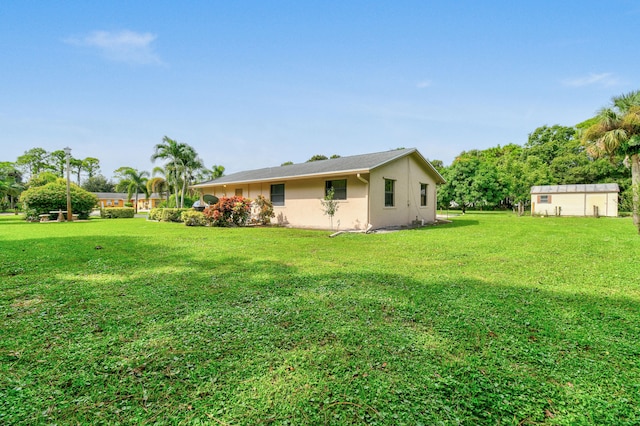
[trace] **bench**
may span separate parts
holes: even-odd
[[[50,219],[50,215],[48,214],[41,214],[40,216],[39,214],[40,222],[48,222]]]

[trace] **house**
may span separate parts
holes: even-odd
[[[97,204],[98,208],[104,208],[125,207],[128,198],[126,193],[94,192],[94,193],[98,198],[98,202]]]
[[[204,195],[210,194],[218,197],[239,195],[248,198],[256,198],[259,194],[271,200],[278,224],[295,227],[325,229],[331,228],[331,218],[325,215],[321,201],[330,190],[334,189],[334,199],[338,201],[338,209],[333,218],[333,225],[342,230],[376,228],[436,222],[436,185],[445,182],[442,176],[417,150],[412,148],[344,157],[240,172],[194,185]]]
[[[535,186],[531,187],[531,211],[533,215],[580,216],[589,216],[594,217],[605,216],[616,217],[618,213],[618,198],[619,188],[617,183],[606,183],[604,184],[580,184]]]
[[[135,194],[129,198],[126,193],[109,193],[93,192],[98,198],[98,208],[112,208],[125,207],[125,203],[131,203],[132,206],[135,202]],[[150,195],[148,200],[144,194],[138,194],[138,210],[149,210],[156,207],[164,200],[157,194],[155,193]]]
[[[156,193],[151,193],[148,199],[144,194],[138,194],[138,203],[137,211],[146,211],[157,207],[161,202],[165,201],[160,195]],[[130,198],[130,203],[133,205],[135,202],[135,194]]]

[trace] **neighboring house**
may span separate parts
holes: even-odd
[[[445,182],[443,178],[429,162],[415,149],[400,149],[391,151],[367,154],[240,172],[194,185],[203,195],[210,194],[218,197],[239,195],[248,198],[255,198],[261,194],[273,202],[276,223],[295,227],[329,229],[331,225],[330,219],[324,212],[321,201],[330,189],[334,188],[334,199],[339,200],[339,207],[333,219],[335,227],[342,230],[376,228],[436,222],[436,185]]]
[[[138,194],[138,211],[142,210],[144,211],[152,209],[157,207],[161,202],[165,201],[159,194],[154,193],[149,196],[148,200],[144,194]],[[135,195],[132,195],[130,202],[133,205],[135,202]]]
[[[125,207],[125,203],[130,203],[133,205],[135,202],[135,195],[128,199],[127,193],[101,193],[93,192],[99,198],[98,205],[99,208],[118,208]],[[144,194],[138,194],[138,210],[149,210],[155,207],[164,200],[156,192],[150,195],[148,200]]]
[[[93,192],[98,198],[98,204],[97,204],[99,208],[110,208],[125,207],[125,203],[127,202],[127,193],[111,193]]]
[[[531,187],[531,214],[544,215],[569,216],[590,216],[594,217],[605,216],[616,217],[618,213],[618,198],[619,188],[617,183],[608,183],[604,184],[584,184],[562,185],[535,186]]]

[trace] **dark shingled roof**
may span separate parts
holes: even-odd
[[[604,183],[602,184],[581,184],[559,185],[553,185],[535,186],[531,187],[531,194],[541,194],[564,193],[598,193],[619,192],[619,187],[617,183]]]
[[[290,165],[238,172],[209,181],[196,184],[194,187],[208,186],[222,184],[264,181],[272,181],[285,179],[344,173],[354,173],[358,172],[365,173],[396,159],[415,153],[427,163],[438,178],[444,182],[444,180],[428,161],[422,157],[415,148],[410,148],[374,153],[350,156]]]

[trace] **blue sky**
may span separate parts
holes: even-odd
[[[280,164],[286,161],[303,162],[314,154],[349,155],[415,146],[429,159],[441,159],[448,165],[460,151],[513,143],[524,144],[529,133],[545,124],[573,125],[590,117],[614,96],[640,88],[640,56],[637,51],[640,4],[636,1],[350,1],[163,1],[53,2],[4,0],[0,17],[0,115],[1,161],[13,161],[29,148],[42,147],[51,152],[69,145],[75,158],[98,157],[105,177],[123,165],[151,171],[150,155],[165,135],[193,146],[208,166],[223,165],[228,173]]]

